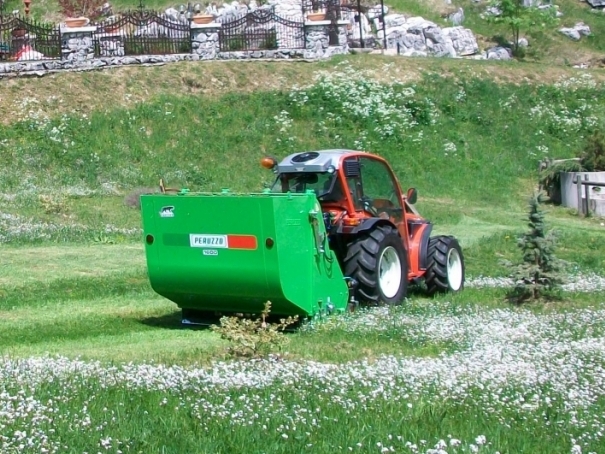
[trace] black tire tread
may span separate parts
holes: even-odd
[[[425,281],[428,295],[432,295],[436,293],[444,293],[450,290],[448,281],[447,268],[447,254],[453,242],[457,245],[456,239],[452,236],[441,235],[429,238],[428,253],[428,265],[425,274]]]
[[[375,303],[380,301],[380,293],[378,287],[378,277],[376,271],[377,261],[381,242],[389,235],[398,235],[398,231],[390,225],[380,225],[368,233],[359,237],[349,244],[344,260],[344,269],[345,275],[354,278],[359,284],[357,289],[358,295],[362,299]],[[407,260],[407,257],[401,257],[402,260]],[[408,279],[406,275],[403,279]]]

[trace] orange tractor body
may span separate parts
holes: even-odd
[[[280,162],[272,158],[264,158],[261,165],[274,171],[278,175],[271,192],[302,192],[313,190],[320,204],[330,246],[335,253],[345,276],[353,281],[357,289],[356,296],[360,299],[398,304],[407,295],[407,283],[425,281],[428,294],[440,291],[458,291],[464,287],[464,259],[459,243],[453,236],[431,236],[433,224],[421,216],[414,207],[417,196],[416,188],[411,188],[404,193],[389,163],[377,155],[358,151],[337,149],[290,154]]]

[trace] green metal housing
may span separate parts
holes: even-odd
[[[273,315],[295,315],[312,317],[322,313],[345,310],[348,303],[348,288],[336,257],[329,247],[320,206],[314,193],[296,194],[275,194],[190,193],[182,191],[176,194],[143,195],[141,199],[142,219],[149,279],[154,291],[175,303],[179,308],[205,312],[236,313],[260,313],[266,301],[271,300]]]

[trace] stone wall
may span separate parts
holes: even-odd
[[[83,71],[132,65],[157,65],[183,61],[198,61],[202,60],[199,54],[172,54],[170,55],[150,55],[115,57],[104,57],[82,60],[40,60],[36,61],[4,63],[0,64],[0,79],[9,77],[28,76],[41,76],[60,71]],[[244,60],[267,59],[304,59],[304,49],[283,49],[279,50],[246,51],[217,53],[215,60]]]

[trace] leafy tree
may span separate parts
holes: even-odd
[[[554,255],[556,241],[552,231],[547,231],[544,222],[544,214],[539,205],[545,200],[542,193],[534,193],[530,198],[528,218],[528,224],[529,230],[519,238],[518,245],[523,254],[521,263],[514,265],[509,262],[505,263],[512,269],[512,274],[515,284],[507,295],[509,300],[518,304],[531,300],[535,301],[545,297],[552,297],[560,289],[564,281],[563,274],[563,262]]]
[[[106,0],[58,0],[59,8],[62,14],[66,17],[81,17],[81,16],[89,18],[91,21],[99,18],[102,16],[103,6],[106,2]]]
[[[489,23],[503,24],[507,26],[512,34],[513,48],[514,53],[519,53],[519,40],[521,30],[529,30],[537,28],[544,28],[558,23],[554,6],[550,8],[540,9],[535,6],[524,6],[524,0],[492,0],[491,6],[501,12],[499,15],[490,14],[485,18]]]
[[[584,170],[590,172],[597,171],[605,171],[605,134],[599,130],[595,130],[587,139],[586,144],[580,157],[580,162]]]

